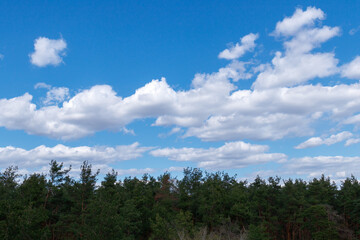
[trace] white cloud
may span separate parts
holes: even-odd
[[[41,82],[36,84],[35,85],[34,87],[35,89],[39,89],[43,88],[48,90],[46,93],[46,98],[42,99],[44,101],[42,101],[44,105],[56,105],[65,101],[66,99],[67,101],[70,97],[69,89],[65,87],[52,87],[51,85]]]
[[[164,169],[164,172],[183,172],[183,170],[187,167],[173,167],[175,166]]]
[[[38,66],[39,67],[44,67],[48,65],[51,65],[56,66],[63,62],[62,58],[65,54],[65,52],[67,45],[64,39],[51,39],[44,37],[40,37],[35,40],[34,47],[34,52],[30,54],[30,62],[34,65]]]
[[[359,79],[360,56],[356,57],[350,62],[338,67],[338,60],[335,55],[335,51],[329,52],[314,51],[323,43],[340,34],[340,29],[336,27],[323,26],[320,21],[325,19],[325,14],[319,9],[310,7],[305,10],[297,9],[293,15],[277,23],[273,35],[283,42],[283,51],[277,51],[270,63],[259,63],[251,60],[251,65],[259,64],[249,71],[249,63],[235,60],[249,51],[253,51],[258,34],[249,34],[242,38],[240,42],[220,53],[218,57],[233,60],[229,64],[212,73],[196,73],[189,89],[178,91],[168,85],[165,79],[153,80],[137,90],[132,95],[123,97],[118,95],[109,85],[97,85],[79,92],[70,98],[68,88],[62,87],[57,88],[40,82],[34,87],[48,89],[44,102],[45,106],[37,106],[29,93],[9,99],[0,99],[0,126],[9,129],[23,130],[31,134],[66,140],[79,138],[105,130],[123,131],[134,135],[133,130],[128,130],[125,126],[137,119],[150,118],[154,120],[153,126],[168,126],[173,128],[169,134],[180,133],[187,137],[197,137],[204,141],[235,141],[216,148],[164,148],[151,151],[152,156],[166,157],[174,161],[193,161],[200,167],[211,169],[224,169],[237,168],[274,161],[284,162],[284,173],[313,176],[324,174],[340,177],[359,172],[359,157],[331,156],[305,157],[285,161],[286,155],[279,153],[268,153],[268,146],[245,143],[244,140],[274,140],[292,136],[311,136],[317,124],[335,125],[339,129],[345,124],[355,125],[354,132],[360,125],[360,84],[331,83],[327,86],[327,81],[314,85],[307,82],[316,78],[323,78],[340,73],[341,78]],[[11,147],[0,148],[0,164],[9,164],[8,160],[27,166],[42,166],[53,159],[78,166],[84,160],[92,160],[94,168],[110,169],[109,164],[115,161],[135,158],[152,149],[133,145],[110,148],[106,147],[68,147],[60,145],[51,148],[42,146],[29,150]],[[35,51],[31,56],[32,63],[39,66],[60,64],[66,47],[64,39],[54,40],[40,38],[35,41]],[[295,147],[300,149],[322,145],[330,145],[346,140],[345,147],[360,142],[349,132],[345,131],[328,137],[313,137]],[[156,170],[149,168],[142,169],[119,169],[120,175],[137,175]],[[256,79],[251,89],[238,89],[236,82],[242,79],[250,79],[254,74]],[[183,168],[173,167],[168,171],[178,171]]]
[[[108,147],[104,146],[92,147],[87,146],[73,147],[65,146],[60,144],[53,147],[47,147],[43,145],[37,147],[29,150],[9,146],[0,148],[0,165],[5,168],[9,165],[20,165],[21,167],[32,168],[39,168],[48,166],[51,160],[55,160],[58,162],[64,162],[64,165],[72,165],[77,170],[84,160],[89,161],[95,168],[99,167],[103,169],[110,168],[108,164],[110,164],[119,161],[134,159],[142,156],[142,154],[152,149],[151,147],[141,147],[137,142],[130,145],[122,145],[114,147]]]
[[[139,175],[148,174],[156,172],[156,170],[152,168],[148,168],[140,169],[132,168],[130,169],[115,169],[115,172],[117,172],[119,176],[135,176]]]
[[[347,131],[343,131],[343,132],[336,134],[329,136],[331,137],[326,138],[314,137],[309,139],[295,147],[297,149],[302,149],[319,146],[322,145],[332,145],[336,143],[341,142],[350,138],[354,135],[353,134]]]
[[[164,138],[170,136],[174,134],[180,133],[182,130],[180,127],[175,127],[171,129],[172,130],[167,133],[162,133],[157,136]]]
[[[283,174],[300,175],[305,175],[308,177],[318,177],[322,174],[332,177],[332,179],[338,178],[342,178],[345,176],[349,176],[352,174],[356,176],[360,175],[360,157],[331,156],[318,156],[316,157],[310,157],[296,158],[292,159],[285,164],[282,170]]]
[[[285,154],[277,153],[266,153],[268,150],[268,146],[251,144],[240,141],[236,142],[229,142],[218,148],[210,148],[206,149],[202,148],[169,148],[157,149],[150,152],[151,155],[158,157],[166,157],[171,160],[178,161],[190,161],[197,162],[199,167],[210,169],[222,169],[241,168],[250,165],[264,163],[271,161],[283,161],[287,158]]]
[[[53,87],[47,92],[46,97],[43,102],[45,105],[56,104],[60,103],[68,99],[69,99],[70,95],[69,93],[69,89],[64,87]]]
[[[52,105],[37,109],[35,104],[31,103],[32,96],[28,94],[12,99],[0,99],[0,109],[4,111],[0,115],[0,125],[5,126],[10,129],[23,129],[31,134],[42,135],[55,138],[70,139],[82,137],[104,129],[122,130],[125,125],[135,119],[149,116],[154,116],[170,109],[167,103],[161,100],[166,100],[166,96],[171,97],[171,95],[165,94],[167,90],[172,91],[165,82],[157,81],[153,81],[130,97],[123,100],[121,97],[117,97],[115,92],[108,86],[95,86],[88,90],[84,90],[76,95],[68,101],[62,103],[62,107]],[[155,111],[156,107],[159,110]]]
[[[287,54],[297,54],[308,53],[316,47],[320,47],[321,43],[323,43],[336,36],[340,35],[340,30],[337,26],[332,28],[327,26],[323,26],[322,28],[316,28],[303,30],[303,31],[299,33],[290,40],[284,42],[285,49]]]
[[[349,117],[342,122],[345,124],[353,124],[359,126],[360,122],[360,114],[356,114],[356,115]]]
[[[295,147],[297,149],[304,149],[306,148],[319,146],[324,144],[324,140],[319,137],[314,137],[312,138],[311,138],[302,143]]]
[[[301,9],[297,8],[293,16],[284,18],[285,19],[281,21],[276,24],[276,28],[274,32],[275,35],[280,35],[289,36],[297,34],[300,30],[306,27],[314,25],[315,21],[318,20],[322,20],[326,17],[325,16],[324,12],[320,9],[318,9],[313,7],[309,7],[304,11]]]
[[[360,78],[360,56],[357,56],[356,58],[349,63],[343,65],[341,69],[341,73],[342,77],[350,78],[351,79],[355,79],[359,80]]]
[[[241,90],[233,92],[226,102],[222,103],[222,110],[206,119],[203,124],[196,126],[191,126],[188,130],[186,136],[196,136],[208,141],[248,139],[280,139],[286,136],[300,136],[311,135],[313,131],[310,124],[323,119],[322,115],[330,115],[330,119],[342,122],[343,117],[351,115],[360,110],[360,100],[357,96],[360,92],[359,84],[351,85],[339,85],[332,87],[327,87],[319,85],[314,86],[312,85],[300,86],[291,88],[269,89],[258,91]]]
[[[242,139],[249,139],[258,140],[271,139],[273,140],[280,139],[288,135],[295,135],[299,136],[311,134],[312,130],[308,127],[309,121],[306,117],[290,114],[276,113],[272,114],[267,113],[263,114],[258,111],[258,115],[246,115],[244,110],[244,113],[225,116],[212,116],[201,126],[190,127],[185,136],[195,136],[200,138],[205,141],[235,140]]]
[[[249,51],[253,51],[256,45],[255,42],[259,35],[251,33],[241,38],[240,43],[236,43],[235,46],[232,46],[228,49],[223,50],[218,56],[220,58],[231,60],[239,58]]]
[[[10,99],[0,99],[0,125],[9,129],[21,129],[31,134],[48,136],[53,138],[72,139],[83,137],[105,129],[121,131],[128,124],[136,119],[149,118],[156,118],[154,126],[175,126],[185,128],[185,136],[195,136],[207,141],[253,139],[280,139],[288,135],[301,136],[313,134],[310,124],[321,119],[321,115],[326,113],[330,118],[336,122],[348,124],[356,124],[354,113],[360,112],[360,84],[340,85],[329,87],[318,85],[308,85],[289,88],[257,90],[234,90],[235,86],[223,75],[216,76],[212,75],[196,76],[197,82],[195,87],[187,91],[175,91],[163,80],[154,80],[138,90],[131,96],[124,98],[117,96],[110,86],[100,85],[80,92],[70,99],[63,102],[61,106],[53,105],[38,108],[32,101],[32,96],[28,94]],[[344,117],[348,117],[346,121],[342,121]]]
[[[34,88],[37,89],[42,89],[40,88],[49,89],[47,90],[51,89],[51,85],[45,84],[47,83],[40,82],[36,84],[35,84]]]
[[[69,99],[70,98],[69,89],[65,87],[53,87],[50,85],[42,82],[38,82],[34,87],[36,89],[47,89],[46,98],[44,98],[42,102],[43,102],[44,105],[52,105],[52,104],[56,105],[63,102],[64,101]]]
[[[190,120],[186,120],[179,116],[179,123],[184,124],[194,124],[201,123],[202,119],[207,117],[214,109],[208,105],[216,102],[215,108],[219,108],[219,103],[223,102],[226,97],[227,93],[235,88],[228,80],[227,74],[220,73],[216,76],[210,75],[201,76],[197,78],[205,81],[196,83],[200,86],[186,92],[176,92],[168,86],[165,79],[159,80],[154,80],[138,90],[132,95],[124,99],[117,96],[110,86],[105,85],[99,86],[95,86],[90,89],[82,91],[77,94],[68,101],[63,102],[62,106],[48,106],[37,109],[36,105],[32,103],[32,96],[28,94],[11,99],[0,99],[0,109],[5,111],[0,113],[0,125],[10,129],[23,129],[31,134],[43,135],[55,138],[69,139],[82,137],[106,129],[119,130],[135,119],[170,115],[185,111],[186,117]],[[199,111],[200,106],[205,106],[208,108],[205,112]],[[189,118],[188,114],[194,116]]]
[[[321,78],[329,76],[337,73],[337,67],[338,60],[334,58],[334,54],[332,53],[301,54],[298,55],[294,54],[288,54],[284,56],[278,51],[272,61],[273,65],[266,68],[266,70],[260,73],[253,85],[253,88],[258,89],[270,88],[285,87],[289,87],[306,82],[317,77]]]
[[[277,27],[276,33],[285,37],[284,52],[276,54],[271,64],[261,64],[255,67],[256,71],[249,73],[247,69],[248,64],[234,60],[229,64],[213,73],[202,73],[196,74],[188,90],[177,91],[168,85],[165,79],[153,80],[129,96],[121,97],[108,85],[97,85],[79,92],[69,99],[68,88],[54,88],[45,84],[36,86],[49,89],[45,106],[38,106],[33,103],[31,94],[26,93],[22,96],[9,99],[0,99],[0,126],[9,129],[23,130],[31,134],[66,140],[79,138],[105,130],[122,131],[127,132],[126,126],[137,119],[154,118],[153,126],[167,126],[183,130],[185,137],[195,136],[205,141],[279,139],[289,136],[309,136],[314,133],[313,124],[323,120],[330,124],[350,124],[359,125],[360,99],[360,87],[358,83],[328,86],[305,84],[313,78],[331,76],[339,71],[334,53],[310,53],[313,49],[329,39],[339,34],[339,29],[326,26],[316,27],[315,21],[325,18],[319,9],[309,8],[305,11],[297,10],[293,16],[295,20],[289,18]],[[250,78],[253,73],[258,75],[253,89],[237,89],[236,80]]]
[[[360,27],[359,25],[358,27],[350,29],[349,32],[349,33],[351,36],[354,35],[359,31]]]
[[[285,53],[276,52],[271,65],[269,65],[261,71],[253,85],[253,88],[258,89],[282,87],[291,87],[295,85],[301,84],[315,78],[321,78],[333,75],[339,72],[337,67],[338,61],[335,57],[334,53],[330,52],[326,53],[310,53],[313,49],[320,46],[324,42],[340,34],[340,28],[324,26],[317,28],[313,25],[316,19],[321,20],[325,17],[323,12],[319,9],[309,7],[305,12],[298,8],[292,17],[286,18],[281,22],[278,22],[275,31],[275,35],[282,35],[291,38],[284,42]]]
[[[360,142],[360,138],[351,138],[346,141],[345,146],[349,146],[353,144],[359,143]]]

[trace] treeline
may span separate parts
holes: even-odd
[[[75,180],[69,176],[70,169],[65,169],[62,164],[52,161],[48,175],[32,174],[20,179],[16,167],[10,167],[0,174],[0,239],[155,239],[159,240],[174,239],[250,239],[305,239],[360,239],[360,186],[358,180],[353,177],[346,179],[339,188],[328,178],[323,177],[306,182],[300,179],[292,180],[282,180],[278,177],[265,180],[258,177],[251,183],[236,180],[236,178],[222,172],[208,173],[195,168],[184,169],[183,179],[172,178],[169,173],[165,173],[156,179],[146,174],[141,179],[128,177],[121,181],[117,181],[117,175],[114,171],[107,174],[100,186],[96,185],[99,171],[94,171],[87,162],[83,162],[79,179]]]

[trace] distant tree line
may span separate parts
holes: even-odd
[[[69,174],[70,169],[65,169],[62,164],[51,160],[49,173],[45,175],[35,173],[24,177],[20,182],[16,167],[10,167],[0,174],[0,239],[114,239],[131,240],[152,239],[156,240],[189,239],[247,239],[252,240],[273,239],[300,240],[319,239],[323,240],[342,239],[360,239],[360,184],[355,177],[348,178],[338,187],[328,177],[315,178],[308,182],[298,179],[282,180],[278,177],[265,180],[258,177],[251,183],[240,181],[224,172],[208,173],[196,168],[186,168],[182,179],[174,178],[167,172],[157,178],[145,174],[141,179],[128,177],[121,181],[117,181],[117,173],[113,171],[106,175],[100,186],[96,185],[99,171],[93,171],[89,162],[83,162],[79,179],[73,179]]]

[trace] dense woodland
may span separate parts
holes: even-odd
[[[161,240],[172,239],[250,239],[360,239],[360,184],[355,177],[348,178],[338,187],[328,178],[323,177],[307,182],[299,179],[293,180],[282,180],[278,177],[265,180],[258,177],[251,183],[240,181],[223,172],[207,173],[195,168],[184,169],[184,177],[180,179],[172,178],[169,173],[165,173],[156,179],[146,174],[141,179],[128,177],[118,182],[116,172],[109,172],[99,186],[96,185],[99,172],[92,170],[91,165],[84,161],[79,179],[70,178],[69,169],[64,168],[62,164],[52,161],[48,175],[36,174],[19,177],[16,167],[10,167],[0,174],[0,239],[157,239]]]

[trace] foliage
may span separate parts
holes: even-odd
[[[0,239],[155,239],[159,240],[222,239],[267,239],[271,240],[284,239],[298,240],[317,239],[360,239],[360,184],[354,176],[348,178],[338,187],[325,176],[306,182],[300,179],[282,180],[278,177],[265,180],[258,177],[251,183],[240,181],[222,172],[208,173],[196,168],[184,168],[184,177],[179,180],[173,177],[167,172],[156,179],[146,174],[141,179],[128,177],[119,182],[116,171],[109,172],[99,186],[96,185],[99,171],[93,171],[89,162],[84,162],[80,170],[80,178],[74,179],[69,175],[71,168],[64,168],[62,163],[51,161],[49,175],[37,174],[21,177],[17,172],[17,167],[12,166],[0,173]]]

